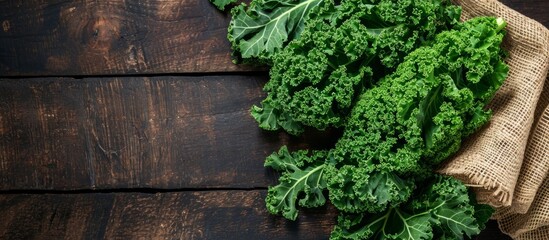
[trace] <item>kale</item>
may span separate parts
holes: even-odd
[[[463,139],[486,123],[492,113],[484,107],[504,81],[508,72],[500,45],[503,40],[505,21],[491,17],[479,17],[457,25],[454,29],[439,33],[430,45],[421,47],[411,52],[397,68],[395,72],[384,77],[374,86],[360,95],[344,125],[343,135],[332,149],[319,151],[301,150],[292,154],[285,148],[269,157],[266,166],[272,166],[283,173],[280,186],[270,187],[267,198],[267,207],[272,213],[281,214],[290,219],[297,219],[296,200],[304,207],[314,207],[326,203],[322,193],[327,190],[330,201],[342,213],[339,223],[331,237],[337,239],[361,239],[365,238],[384,239],[429,239],[436,235],[443,238],[462,238],[463,234],[470,236],[478,233],[486,220],[489,208],[480,206],[470,199],[463,183],[450,178],[437,176],[432,172],[439,164],[458,150]],[[386,221],[392,221],[393,228],[387,231]],[[478,216],[475,211],[482,212]]]
[[[435,0],[402,1],[386,0],[375,1],[371,0],[346,0],[335,6],[326,6],[310,13],[310,18],[306,23],[301,35],[271,57],[270,81],[263,88],[269,94],[260,107],[256,106],[252,107],[252,114],[262,127],[267,130],[277,130],[281,128],[292,134],[297,135],[303,131],[303,126],[310,126],[322,130],[328,127],[341,127],[358,97],[364,90],[372,86],[377,78],[393,71],[407,53],[433,39],[438,32],[449,28],[459,21],[460,9],[445,1]],[[265,122],[268,115],[270,122]]]

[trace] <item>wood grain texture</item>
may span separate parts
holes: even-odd
[[[232,64],[230,56],[230,44],[226,38],[229,15],[219,11],[206,0],[165,0],[161,1],[143,0],[134,1],[112,0],[46,1],[40,0],[10,1],[0,1],[0,21],[2,25],[0,32],[0,76],[36,75],[45,76],[127,74],[154,73],[246,71],[253,68]]]
[[[181,192],[148,194],[142,193],[100,193],[78,194],[45,194],[41,195],[13,194],[0,195],[0,212],[2,216],[0,223],[0,239],[304,239],[327,239],[336,221],[337,211],[329,205],[315,209],[302,210],[296,222],[289,221],[279,216],[269,215],[264,206],[265,190],[255,190],[253,191],[215,191]],[[510,238],[498,232],[496,222],[490,222],[487,229],[475,239],[482,240],[506,240]]]
[[[2,217],[0,224],[0,239],[327,239],[334,223],[336,214],[332,207],[323,207],[313,210],[307,210],[300,217],[298,222],[287,221],[281,217],[270,215],[264,207],[265,191],[202,191],[195,192],[159,193],[155,194],[133,193],[54,194],[36,195],[19,194],[15,195],[0,195],[0,210]]]
[[[261,88],[266,80],[265,75],[237,76],[123,78],[92,78],[80,79],[58,78],[0,80],[0,190],[29,189],[53,189],[57,190],[135,188],[159,188],[168,189],[191,188],[243,188],[264,187],[276,181],[277,176],[263,167],[264,158],[285,143],[294,148],[317,148],[334,143],[330,134],[310,133],[298,138],[291,138],[283,133],[270,133],[260,130],[249,114],[249,109],[264,97]]]
[[[248,66],[232,64],[230,57],[230,45],[226,39],[229,16],[217,10],[206,0],[172,0],[154,1],[148,0],[126,1],[119,0],[107,1],[86,0],[72,1],[48,1],[38,0],[16,1],[2,0],[0,4],[0,21],[2,25],[0,32],[0,76],[59,76],[74,75],[139,74],[248,71],[255,69]],[[549,0],[502,0],[505,4],[549,27],[549,17],[545,10],[549,8]]]
[[[326,239],[335,222],[336,211],[331,207],[302,212],[298,222],[293,223],[267,213],[264,206],[265,190],[228,190],[238,188],[263,188],[276,182],[277,174],[263,168],[264,157],[284,144],[289,144],[291,148],[318,148],[332,144],[329,136],[312,132],[300,138],[292,138],[282,133],[267,133],[258,129],[248,114],[249,107],[263,97],[260,89],[267,76],[127,77],[109,77],[74,79],[44,77],[51,76],[127,75],[179,73],[234,72],[256,70],[248,67],[233,65],[230,60],[230,48],[225,36],[229,17],[218,11],[205,0],[144,0],[128,1],[80,0],[74,1],[52,0],[0,0],[0,76],[39,76],[34,79],[0,80],[0,190],[70,190],[139,188],[186,189],[182,192],[142,193],[121,192],[105,193],[25,194],[0,194],[0,239],[266,239]],[[549,27],[549,0],[501,0],[504,4]],[[509,239],[500,233],[495,222],[491,222],[477,240]],[[211,188],[223,188],[227,190],[203,191]]]

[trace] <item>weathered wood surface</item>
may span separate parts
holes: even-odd
[[[168,73],[250,71],[255,68],[232,64],[230,57],[230,45],[226,39],[229,16],[217,10],[206,0],[175,0],[153,1],[148,0],[126,1],[119,0],[107,1],[103,0],[55,1],[32,0],[14,1],[5,0],[0,2],[0,21],[2,25],[0,32],[0,76],[57,76],[78,75],[147,74]],[[546,11],[549,7],[547,0],[501,0],[505,4],[549,27],[549,18]]]
[[[255,190],[253,191],[215,191],[181,192],[148,194],[144,193],[101,193],[79,194],[8,194],[0,195],[0,210],[2,217],[0,224],[0,239],[327,239],[336,221],[337,213],[333,207],[328,206],[301,211],[297,222],[288,221],[279,216],[269,215],[264,206],[265,190]],[[477,240],[504,240],[509,238],[497,231],[496,222],[490,222],[487,229],[478,236]]]
[[[249,109],[264,97],[261,88],[266,80],[265,75],[237,76],[219,76],[127,78],[87,78],[78,80],[67,78],[17,79],[0,81],[0,190],[27,189],[51,189],[60,190],[83,189],[148,188],[178,189],[183,188],[243,188],[264,187],[276,180],[272,172],[263,168],[264,158],[285,143],[297,148],[325,146],[333,141],[330,137],[320,138],[320,134],[309,134],[299,138],[291,138],[283,133],[268,133],[260,130],[249,114]]]
[[[248,67],[233,65],[230,60],[230,46],[226,39],[228,16],[218,11],[205,0],[122,1],[86,0],[72,1],[14,0],[0,0],[0,75],[14,78],[0,80],[0,230],[0,239],[164,239],[168,238],[201,239],[326,239],[335,222],[336,211],[331,207],[302,212],[298,222],[293,223],[267,213],[264,206],[265,187],[274,183],[278,175],[263,168],[264,157],[285,143],[294,148],[329,146],[332,141],[315,133],[292,139],[284,133],[267,133],[258,129],[248,114],[249,107],[263,97],[260,90],[266,79],[265,75],[239,75],[199,76],[200,73],[213,72],[221,74],[254,70]],[[505,4],[549,27],[549,2],[545,0],[501,0]],[[493,221],[477,239],[506,239]],[[108,75],[170,74],[171,73],[196,73],[195,77],[142,77],[104,77]],[[141,188],[166,189],[159,194],[125,192],[120,188]],[[50,78],[46,76],[84,76],[84,79]],[[111,189],[112,193],[99,193],[93,189]],[[38,76],[33,79],[21,78],[17,76]],[[54,191],[60,194],[37,194]],[[93,75],[103,76],[99,78],[86,78]]]
[[[0,210],[2,217],[0,224],[0,239],[326,239],[335,221],[335,210],[329,207],[324,207],[314,210],[310,210],[305,214],[301,215],[298,222],[287,221],[280,217],[271,215],[265,210],[264,201],[265,191],[201,191],[195,192],[161,193],[154,194],[136,193],[53,194],[39,195],[0,195]]]
[[[154,73],[246,71],[250,67],[233,65],[230,56],[230,44],[226,38],[229,15],[219,11],[206,0],[166,0],[162,1],[140,0],[136,1],[108,0],[50,1],[36,0],[14,1],[0,1],[0,21],[2,25],[0,32],[0,76],[36,75],[47,76],[125,74]]]

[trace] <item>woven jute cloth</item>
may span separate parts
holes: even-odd
[[[510,68],[508,78],[487,107],[493,110],[493,116],[489,124],[464,141],[462,148],[452,159],[445,163],[439,171],[458,178],[474,189],[480,202],[489,204],[497,208],[493,217],[498,221],[501,230],[515,239],[549,239],[549,93],[549,81],[547,77],[549,66],[549,30],[537,22],[511,9],[495,0],[456,0],[453,2],[463,7],[463,20],[478,16],[493,16],[502,17],[507,23],[507,34],[504,40],[503,47],[509,54],[506,60]]]

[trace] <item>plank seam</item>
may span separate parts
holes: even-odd
[[[206,187],[208,188],[184,188],[168,189],[146,188],[118,189],[80,189],[70,190],[36,189],[30,189],[26,190],[22,189],[8,190],[0,190],[0,195],[17,194],[79,194],[102,193],[146,193],[150,194],[163,193],[190,192],[198,192],[231,191],[264,191],[269,189],[266,187],[242,187],[226,188],[222,187],[218,188],[212,187],[213,188]]]

